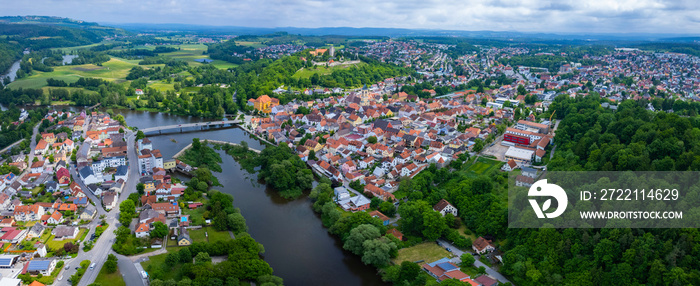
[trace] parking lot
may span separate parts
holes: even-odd
[[[488,155],[496,157],[497,160],[501,161],[505,161],[504,159],[504,155],[510,146],[505,146],[501,144],[503,136],[499,136],[499,137],[496,141],[485,148],[482,153],[484,155]]]

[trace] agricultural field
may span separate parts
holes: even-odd
[[[154,88],[155,89],[160,92],[165,92],[169,90],[174,90],[174,84],[172,83],[167,83],[163,81],[155,81],[153,82],[149,82],[148,87]]]
[[[59,66],[55,67],[53,72],[46,72],[34,71],[33,75],[13,82],[8,86],[12,88],[41,88],[47,86],[46,79],[52,78],[66,81],[68,83],[74,83],[81,77],[87,77],[98,78],[110,81],[115,81],[119,82],[124,81],[131,68],[138,65],[119,58],[112,58],[100,66],[92,64]],[[152,67],[158,65],[152,65],[147,67]]]
[[[204,64],[202,63],[194,61],[197,59],[210,59],[207,55],[203,54],[207,51],[207,46],[203,44],[184,44],[182,45],[174,45],[170,47],[180,48],[180,50],[168,53],[162,53],[161,55],[172,58],[181,60],[186,62],[192,66],[200,66]],[[219,60],[215,60],[209,64],[211,64],[220,69],[226,69],[235,67],[238,65]]]
[[[358,67],[366,64],[364,63],[358,63],[360,64],[344,65],[340,65],[331,67],[321,66],[317,66],[314,68],[305,68],[301,69],[294,74],[293,78],[297,79],[302,78],[310,78],[313,74],[326,75],[331,74],[335,70],[344,69],[349,68],[354,66]]]
[[[103,44],[111,44],[112,42],[107,41],[103,41],[103,42],[87,45],[70,47],[56,48],[51,49],[55,51],[57,50],[66,53],[70,53],[73,51],[90,48],[96,46]]]

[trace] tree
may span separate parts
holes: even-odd
[[[114,232],[116,236],[116,243],[119,244],[123,243],[128,239],[131,234],[131,230],[127,227],[122,225],[114,231]]]
[[[170,266],[171,267],[175,265],[180,261],[178,253],[172,252],[170,252],[166,257],[165,261],[166,265]]]
[[[179,261],[183,263],[188,263],[192,262],[192,255],[189,249],[190,248],[184,248],[177,253],[179,257]]]
[[[137,183],[136,187],[136,191],[137,190],[139,195],[144,195],[145,193],[145,185],[142,183]]]
[[[383,201],[385,202],[380,203],[379,207],[379,211],[385,215],[390,217],[394,217],[396,213],[396,209],[393,203],[387,201]]]
[[[115,255],[111,254],[109,254],[107,259],[105,263],[104,264],[104,268],[106,269],[107,273],[115,273],[117,270],[117,258]]]
[[[389,242],[387,239],[383,238],[376,238],[378,239],[366,240],[363,244],[364,251],[362,255],[362,261],[366,264],[370,264],[375,266],[380,267],[384,266],[388,264],[391,258],[391,253],[396,251],[397,247],[393,242]]]
[[[428,211],[423,214],[423,222],[424,228],[422,232],[423,236],[428,240],[436,240],[441,237],[444,232],[447,228],[444,220],[440,213],[433,211]]]
[[[206,252],[199,252],[195,257],[194,259],[196,264],[200,264],[209,263],[211,262],[211,258],[209,254]]]
[[[468,253],[463,253],[465,254],[462,254],[460,258],[461,258],[460,266],[463,267],[469,267],[473,265],[476,260],[472,254]]]
[[[165,237],[168,233],[168,226],[159,221],[153,223],[153,228],[150,233],[151,238],[161,238]]]
[[[382,200],[380,198],[376,197],[372,197],[370,201],[370,208],[375,209],[377,209],[382,202]]]
[[[373,144],[377,143],[377,137],[373,136],[371,136],[367,138],[368,143]]]
[[[357,255],[361,255],[364,251],[364,242],[373,239],[380,238],[381,234],[378,229],[374,226],[369,224],[362,224],[352,229],[347,237],[343,246],[344,249],[348,250]]]
[[[122,225],[128,226],[131,222],[136,213],[136,209],[135,204],[132,200],[128,199],[127,199],[120,204],[120,208],[119,221]]]
[[[229,229],[235,233],[245,232],[247,231],[247,227],[245,218],[238,212],[227,215],[229,216],[228,217],[228,225]]]
[[[192,146],[191,148],[196,151],[198,151],[200,150],[202,145],[199,138],[193,138],[192,141]]]
[[[517,91],[518,95],[523,95],[527,94],[527,91],[523,85],[519,85],[517,88]]]
[[[144,133],[142,133],[144,132],[140,130],[139,131],[138,130],[136,134],[136,138],[137,140],[141,139],[144,139],[146,137]]]
[[[272,275],[262,275],[257,278],[257,279],[256,278],[258,286],[259,285],[281,286],[283,285],[283,279],[280,277]]]
[[[415,280],[421,273],[421,267],[417,264],[409,261],[405,261],[401,263],[400,268],[399,277],[398,281],[407,281],[411,282]]]

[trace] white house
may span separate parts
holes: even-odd
[[[444,216],[448,213],[450,213],[456,217],[458,213],[457,209],[444,199],[442,199],[432,208],[436,211],[440,212],[442,216]]]

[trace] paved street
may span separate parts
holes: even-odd
[[[105,219],[109,225],[108,229],[97,240],[91,251],[85,252],[81,248],[77,257],[69,261],[70,266],[69,270],[64,270],[62,281],[57,281],[56,285],[71,285],[66,281],[76,272],[75,268],[81,261],[86,260],[96,263],[97,267],[93,270],[87,270],[79,283],[80,286],[85,286],[94,282],[109,253],[115,254],[119,258],[118,265],[127,285],[144,285],[144,281],[141,277],[140,271],[136,267],[130,258],[117,254],[112,251],[112,245],[115,239],[114,231],[118,228],[119,224],[118,219],[118,207],[107,213],[102,206],[101,200],[91,193],[79,178],[74,166],[71,166],[70,170],[72,175],[87,195],[95,204],[98,211],[97,217],[89,225],[90,230],[87,237],[89,238],[100,221],[99,215],[106,215]],[[128,130],[126,135],[128,150],[127,154],[130,167],[129,176],[118,201],[117,206],[127,198],[131,192],[135,192],[139,177],[137,164],[138,159],[134,145],[135,141],[135,133]]]
[[[496,279],[501,283],[511,282],[501,274],[495,270],[489,267],[477,259],[474,264],[477,268],[483,266],[486,270],[486,274]],[[436,240],[442,245],[447,247],[452,253],[456,255],[456,257],[450,260],[454,263],[458,265],[461,261],[461,255],[466,253],[458,248],[452,244],[442,239]],[[470,253],[472,252],[467,252]]]

